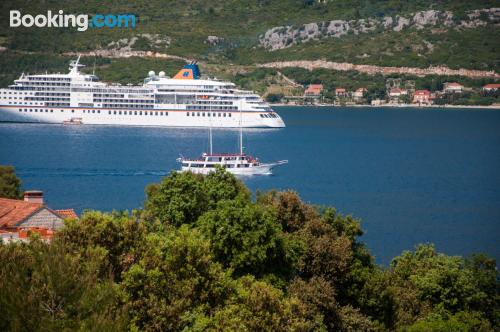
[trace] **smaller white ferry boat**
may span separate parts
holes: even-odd
[[[258,159],[243,153],[232,154],[222,153],[203,153],[200,159],[196,159],[178,158],[178,161],[182,163],[181,171],[188,171],[199,174],[207,174],[216,170],[217,165],[224,168],[229,172],[236,175],[268,175],[272,174],[272,169],[277,166],[285,164],[289,161],[283,160],[271,163],[261,163]]]
[[[288,163],[288,159],[270,163],[263,163],[258,159],[244,153],[243,150],[243,144],[242,129],[240,125],[239,141],[240,149],[239,153],[213,153],[212,148],[212,127],[209,128],[209,133],[210,149],[209,153],[203,153],[199,159],[192,159],[181,157],[176,160],[181,163],[181,171],[186,172],[190,172],[198,174],[207,174],[216,170],[217,165],[224,168],[229,172],[235,175],[249,176],[252,175],[271,175],[274,167]]]

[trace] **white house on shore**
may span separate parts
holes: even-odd
[[[464,88],[464,86],[459,83],[455,82],[448,82],[443,84],[443,92],[446,93],[459,93],[463,92]]]

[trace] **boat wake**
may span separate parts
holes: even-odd
[[[105,169],[92,169],[74,168],[76,169],[68,168],[57,168],[53,169],[45,168],[28,168],[24,169],[20,168],[18,172],[23,177],[37,176],[56,177],[71,177],[114,176],[118,177],[145,176],[165,176],[170,173],[162,170],[127,170]]]

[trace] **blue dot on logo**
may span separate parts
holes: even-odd
[[[187,71],[183,73],[183,77],[185,77],[189,76],[189,71],[188,73]]]

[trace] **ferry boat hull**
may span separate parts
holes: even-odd
[[[287,163],[287,161],[278,161],[280,162],[261,164],[257,166],[241,168],[225,168],[226,171],[235,175],[243,176],[262,175],[272,175],[272,169],[277,166]],[[184,165],[181,169],[182,172],[191,172],[197,174],[202,174],[206,175],[216,170],[216,168],[212,168],[204,167],[206,168],[192,167],[184,167]]]

